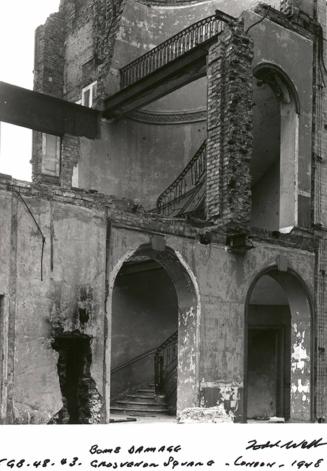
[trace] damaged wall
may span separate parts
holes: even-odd
[[[51,195],[51,191],[44,188],[31,190],[18,188],[44,234],[45,240],[42,269],[43,281],[41,275],[42,238],[24,203],[15,191],[6,191],[2,185],[1,200],[3,222],[1,226],[0,247],[3,252],[0,289],[3,296],[5,324],[9,336],[8,357],[3,360],[8,366],[8,386],[2,396],[3,419],[10,423],[46,423],[62,408],[62,400],[57,369],[58,355],[52,345],[54,338],[67,332],[90,336],[92,357],[89,375],[95,380],[97,390],[102,396],[103,374],[103,355],[105,256],[106,225],[103,211],[89,208],[58,192],[57,196]],[[1,338],[6,335],[4,330]]]
[[[184,380],[193,383],[194,396],[186,396],[178,409],[178,414],[182,414],[183,409],[199,406],[208,407],[223,407],[224,413],[233,420],[241,421],[243,412],[244,386],[244,360],[245,310],[246,300],[252,281],[263,269],[276,264],[279,256],[284,255],[288,260],[288,266],[301,275],[312,293],[313,289],[314,252],[268,244],[258,240],[254,242],[255,248],[243,258],[226,252],[223,244],[202,245],[198,241],[171,235],[165,235],[166,245],[177,251],[188,266],[195,278],[194,282],[199,289],[201,318],[195,316],[194,320],[200,331],[198,344],[196,339],[192,341],[193,349],[198,350],[199,356],[195,355],[195,364],[187,364],[187,370],[183,371],[183,382],[179,382],[179,393],[182,397]],[[151,234],[136,232],[115,227],[112,236],[110,273],[120,260],[130,256],[138,246],[151,242]],[[302,420],[309,420],[311,406],[309,396],[303,402],[303,395],[298,400],[292,394],[293,408],[290,417]],[[306,385],[310,374],[308,369],[302,372],[296,367],[296,371],[302,376],[301,382]],[[299,324],[296,316],[293,324]],[[303,295],[305,300],[306,293],[303,289]],[[308,324],[305,328],[310,331]]]
[[[44,187],[19,188],[46,238],[43,263],[43,281],[40,280],[41,238],[34,222],[18,195],[2,185],[0,202],[5,222],[1,227],[0,250],[3,256],[1,276],[1,290],[4,318],[1,335],[3,339],[9,338],[8,355],[3,361],[8,371],[8,387],[2,383],[2,416],[6,421],[20,423],[45,423],[49,420],[67,422],[76,421],[76,411],[71,411],[72,398],[77,398],[83,421],[105,421],[100,409],[101,399],[105,400],[107,419],[110,395],[112,292],[117,275],[123,264],[141,247],[139,254],[154,259],[166,269],[177,292],[179,317],[177,414],[186,409],[200,407],[218,407],[222,414],[232,420],[241,420],[244,394],[245,314],[246,300],[253,280],[267,267],[279,265],[281,256],[287,259],[280,270],[291,269],[300,274],[311,294],[313,289],[315,255],[308,250],[257,239],[253,240],[254,248],[243,257],[226,252],[223,241],[204,246],[191,234],[189,225],[177,221],[162,223],[143,213],[127,212],[129,206],[108,201],[112,222],[109,250],[106,254],[106,226],[102,200],[99,196]],[[310,420],[311,396],[311,350],[309,334],[311,329],[307,294],[304,287],[300,289],[290,276],[287,286],[295,300],[290,303],[292,318],[292,360],[291,419]],[[105,267],[107,259],[109,295],[107,305],[108,333],[105,318]],[[77,364],[76,382],[66,384],[72,364]],[[145,227],[147,220],[156,233],[164,229],[167,235],[155,236]],[[132,221],[137,225],[134,231]]]
[[[206,99],[207,79],[204,77],[134,113],[129,118],[101,126],[101,135],[94,141],[82,139],[78,169],[78,187],[86,189],[91,189],[123,197],[133,197],[148,209],[153,208],[159,195],[176,177],[198,149],[206,136]],[[252,1],[232,1],[212,0],[199,3],[183,2],[183,8],[175,4],[163,6],[159,3],[149,4],[134,1],[86,2],[76,4],[71,0],[65,0],[60,7],[60,13],[65,19],[65,45],[64,50],[65,68],[63,93],[65,98],[72,101],[80,100],[82,88],[94,81],[98,81],[98,105],[101,106],[100,99],[119,89],[119,68],[187,26],[215,12],[216,8],[236,16],[253,5]],[[233,199],[242,200],[242,191]],[[239,180],[245,172],[240,171]],[[230,184],[235,185],[232,176]],[[125,176],[128,171],[128,184]],[[277,2],[268,2],[276,6]],[[241,186],[236,182],[235,187]]]

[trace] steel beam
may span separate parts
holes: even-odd
[[[83,136],[92,139],[96,138],[98,131],[98,125],[100,114],[98,111],[82,106],[48,95],[12,85],[4,82],[0,82],[0,121],[59,136],[66,134],[77,136]]]

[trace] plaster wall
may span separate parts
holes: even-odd
[[[254,99],[253,148],[253,152],[250,164],[250,168],[252,183],[251,191],[252,195],[251,222],[252,226],[265,228],[269,230],[279,230],[280,182],[280,107],[270,87],[265,85],[258,86],[254,79]]]
[[[206,135],[206,122],[201,122],[190,125],[184,124],[176,124],[160,126],[140,123],[130,120],[122,120],[112,123],[102,123],[100,138],[93,141],[81,138],[81,143],[79,169],[79,187],[89,189],[95,189],[106,194],[114,194],[118,197],[137,199],[147,210],[155,207],[156,200],[160,194],[178,175],[201,145]]]
[[[280,227],[279,222],[280,188],[280,166],[278,162],[270,166],[266,172],[252,188],[252,201],[251,224],[254,227],[261,227],[267,230],[279,230]]]

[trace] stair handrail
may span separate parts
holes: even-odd
[[[121,83],[121,88],[125,88],[155,71],[201,44],[206,42],[224,31],[225,23],[231,23],[235,21],[235,18],[217,9],[215,14],[202,19],[180,31],[141,56],[120,69]]]
[[[168,392],[174,392],[170,390],[172,389],[176,390],[176,386],[175,381],[171,380],[173,370],[176,371],[177,365],[177,347],[178,333],[177,331],[169,337],[157,350],[155,354],[154,362],[155,374],[154,373],[155,381],[155,390],[157,394],[163,394],[167,395]],[[172,388],[172,383],[174,383]]]
[[[204,140],[200,147],[182,171],[177,177],[160,195],[157,200],[156,207],[158,212],[162,212],[164,208],[171,205],[173,201],[178,201],[183,198],[186,194],[194,188],[200,183],[201,183],[206,173],[206,140]],[[187,177],[190,174],[191,185],[188,186]]]
[[[167,338],[156,350],[158,353],[162,351],[168,347],[169,345],[174,344],[175,344],[178,338],[178,331],[175,331],[172,335]]]
[[[177,338],[177,331],[176,331],[157,347],[155,347],[144,352],[136,356],[131,359],[121,363],[121,364],[112,369],[111,370],[111,375],[116,373],[121,370],[156,353],[157,351],[161,351],[164,345],[172,343],[170,341],[171,338]]]

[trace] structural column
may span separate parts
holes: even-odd
[[[251,203],[251,188],[249,163],[252,155],[253,143],[253,111],[252,71],[253,45],[251,40],[244,32],[242,22],[227,27],[223,34],[219,36],[218,42],[209,49],[207,69],[208,89],[208,124],[207,147],[207,217],[211,220],[228,224],[247,225],[250,219]]]

